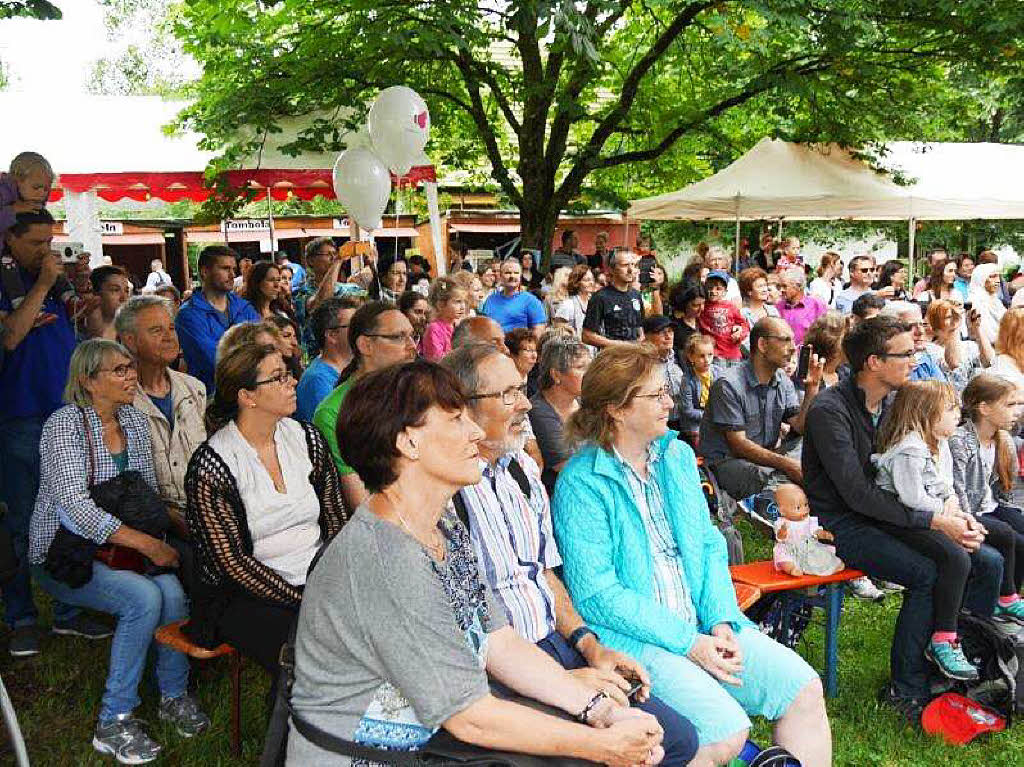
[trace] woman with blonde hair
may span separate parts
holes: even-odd
[[[692,766],[727,764],[743,747],[754,714],[776,720],[775,739],[808,767],[824,767],[831,763],[831,737],[819,676],[796,653],[759,632],[738,608],[728,568],[725,540],[711,521],[692,450],[666,424],[673,406],[658,353],[647,344],[610,347],[598,354],[583,377],[579,407],[568,420],[567,441],[582,445],[560,472],[553,500],[553,521],[564,565],[565,583],[579,612],[606,645],[632,656],[649,670],[653,693],[695,724],[701,745]]]
[[[1024,393],[1024,307],[1018,307],[1007,310],[1001,319],[995,345],[997,356],[992,368],[992,372],[1007,378],[1015,383]]]
[[[555,317],[561,304],[569,297],[568,288],[568,280],[573,270],[566,266],[561,266],[553,272],[550,288],[544,300],[545,309],[549,318]]]
[[[128,525],[98,504],[93,490],[127,473],[138,473],[156,496],[158,492],[147,416],[131,406],[137,389],[136,365],[127,349],[112,340],[94,339],[80,344],[71,357],[64,398],[67,405],[52,414],[43,427],[40,448],[42,458],[39,490],[30,524],[29,560],[38,584],[59,603],[104,612],[117,617],[105,687],[92,743],[95,749],[125,764],[141,764],[155,760],[162,747],[148,736],[133,712],[140,703],[139,688],[150,648],[154,652],[157,685],[160,693],[159,718],[172,722],[180,734],[189,738],[208,728],[209,720],[188,693],[189,661],[185,655],[153,641],[153,632],[161,625],[184,619],[188,614],[187,599],[175,571],[179,563],[178,552],[161,539]],[[112,567],[97,558],[88,563],[83,578],[71,581],[66,568],[54,569],[58,541],[70,533],[98,545],[111,544],[136,552],[158,568],[153,575]]]
[[[467,309],[465,313],[465,317],[477,316],[481,309],[484,301],[488,295],[479,276],[469,270],[458,270],[452,277],[467,294]]]
[[[973,309],[981,315],[981,331],[994,344],[998,335],[1000,322],[1007,310],[1000,297],[1000,291],[1001,285],[998,265],[993,263],[979,263],[972,272],[969,298],[973,305]]]

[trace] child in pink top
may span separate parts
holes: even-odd
[[[435,319],[427,324],[420,342],[419,354],[429,361],[438,361],[452,349],[452,339],[455,326],[465,316],[468,298],[468,293],[449,277],[439,277],[431,286],[428,298],[435,310]]]
[[[703,333],[712,337],[714,344],[714,357],[727,367],[742,363],[741,343],[749,334],[749,326],[736,305],[732,302],[725,299],[728,282],[728,274],[717,270],[710,272],[705,282],[706,302],[698,320],[698,325]]]

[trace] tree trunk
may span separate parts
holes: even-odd
[[[540,269],[546,272],[549,266],[551,253],[551,246],[557,224],[559,211],[555,209],[551,198],[539,199],[524,194],[524,203],[520,208],[521,243],[523,248],[537,249],[541,251]]]

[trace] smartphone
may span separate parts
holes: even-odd
[[[640,680],[635,680],[632,687],[626,692],[626,697],[631,701],[635,701],[636,697],[642,688],[643,684]]]
[[[72,264],[77,262],[78,258],[84,251],[84,244],[80,242],[67,242],[63,243],[55,243],[51,245],[51,249],[60,259],[63,264]]]
[[[799,355],[797,368],[795,376],[797,381],[803,381],[807,376],[811,359],[813,352],[813,347],[808,344],[804,344],[801,348]]]
[[[653,272],[656,260],[653,256],[643,256],[639,262],[639,267],[640,273],[639,277],[641,285],[649,285],[653,283]]]
[[[969,300],[964,302],[964,309],[966,314],[970,314],[973,308],[973,302]]]

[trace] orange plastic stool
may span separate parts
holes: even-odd
[[[842,583],[862,577],[865,573],[851,568],[846,568],[829,576],[818,576],[808,575],[794,577],[776,569],[771,559],[729,567],[733,582],[757,587],[762,594],[805,589],[810,587],[825,586],[825,597],[823,605],[826,616],[825,659],[825,694],[832,698],[837,694],[838,682],[838,633],[842,609],[843,593]]]
[[[160,643],[198,660],[207,660],[228,655],[230,659],[232,692],[231,693],[231,726],[230,743],[232,756],[239,759],[241,755],[241,726],[240,721],[241,677],[242,657],[231,645],[223,644],[211,650],[195,645],[185,634],[182,629],[188,623],[187,619],[159,627],[154,634],[155,640]]]

